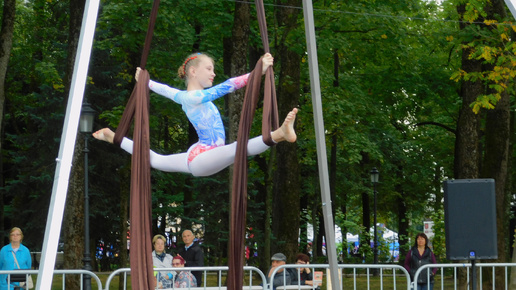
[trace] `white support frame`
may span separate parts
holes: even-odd
[[[305,26],[305,30],[311,86],[314,123],[316,135],[316,142],[321,193],[321,197],[323,209],[323,217],[325,225],[325,237],[327,250],[326,251],[328,259],[332,285],[340,285],[339,281],[337,252],[335,242],[334,224],[332,210],[332,204],[329,183],[329,178],[327,162],[327,157],[321,96],[316,42],[315,33],[312,0],[303,0],[303,6]]]
[[[508,7],[510,11],[514,18],[515,17],[516,19],[516,0],[505,0],[505,2]]]
[[[99,7],[100,0],[86,0],[79,42],[74,67],[72,80],[64,123],[59,152],[56,162],[57,162],[52,194],[48,214],[41,259],[37,282],[35,289],[44,290],[50,290],[51,288],[56,257],[68,187],[79,121],[85,88],[94,35]]]
[[[42,257],[39,270],[36,289],[46,290],[51,288],[55,263],[69,180],[78,128],[80,113],[82,105],[97,18],[100,0],[87,0],[84,13],[72,80],[58,157],[51,200],[49,208],[42,252]],[[311,0],[303,0],[303,7],[305,23],[305,29],[308,52],[315,125],[319,170],[327,246],[327,252],[331,277],[333,285],[339,285],[334,229],[329,184],[323,119],[319,77],[313,13],[313,8]],[[510,6],[512,12],[515,6]]]

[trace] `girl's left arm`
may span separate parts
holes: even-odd
[[[236,90],[246,86],[249,77],[249,73],[244,75],[236,77],[229,79],[222,83],[202,91],[202,95],[200,99],[195,99],[190,101],[198,103],[210,102],[225,95],[233,92]]]

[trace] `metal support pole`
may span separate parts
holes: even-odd
[[[85,138],[84,159],[84,186],[85,190],[84,195],[84,248],[84,256],[83,261],[84,265],[83,269],[90,271],[92,270],[91,262],[90,249],[90,242],[89,219],[89,206],[88,167],[88,152],[89,154],[88,145],[88,141],[89,137],[88,134],[84,134]],[[85,290],[91,290],[91,276],[86,274],[83,280]]]
[[[505,0],[505,2],[510,11],[514,18],[515,17],[516,19],[516,0]]]
[[[37,282],[35,289],[42,290],[50,290],[52,284],[53,274],[57,252],[58,241],[60,236],[62,222],[74,150],[81,107],[86,83],[87,73],[89,63],[99,7],[100,0],[86,0],[78,47],[74,66],[74,70],[70,89],[58,156],[56,160],[57,164],[44,237],[41,259]]]
[[[332,290],[342,289],[339,278],[338,269],[337,252],[335,242],[335,233],[329,184],[326,147],[320,88],[316,42],[315,39],[315,33],[312,0],[303,0],[303,6],[309,68],[311,83],[312,102],[313,106],[314,124],[315,128],[319,175],[323,210],[323,215],[325,226],[326,252],[328,259],[331,277]]]
[[[476,290],[477,288],[477,273],[476,260],[474,259],[471,260],[472,275],[471,279],[472,279],[471,283],[472,287],[472,290]]]

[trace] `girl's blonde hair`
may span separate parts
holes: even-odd
[[[209,56],[205,54],[201,53],[193,53],[188,56],[183,63],[178,69],[178,76],[180,79],[184,79],[186,82],[188,79],[188,69],[193,66],[197,66],[201,60],[202,57],[205,57],[209,59],[213,62],[213,59]]]

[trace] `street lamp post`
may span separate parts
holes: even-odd
[[[378,264],[378,249],[377,228],[377,197],[376,184],[378,183],[379,177],[379,172],[376,167],[373,167],[373,168],[370,173],[371,175],[371,182],[373,183],[374,203],[374,242],[373,246],[374,254],[374,264]]]
[[[89,217],[89,199],[88,176],[88,140],[89,136],[92,132],[95,114],[96,113],[91,107],[89,103],[85,102],[82,106],[79,127],[79,131],[84,134],[85,141],[84,154],[84,241],[84,254],[83,261],[84,265],[83,269],[85,270],[92,271],[90,251],[90,246]],[[91,290],[91,276],[85,275],[83,280],[85,290]]]

